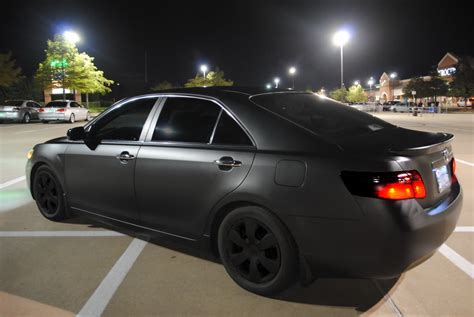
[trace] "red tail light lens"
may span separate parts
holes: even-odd
[[[38,112],[44,112],[45,110],[43,108],[39,108]]]
[[[56,109],[56,112],[65,112],[65,109],[63,108],[58,108],[60,109]]]
[[[452,174],[455,175],[456,173],[456,162],[454,157],[452,160],[451,166],[452,164],[451,168],[452,166]]]
[[[341,176],[344,182],[352,194],[361,196],[381,198],[381,199],[396,200],[411,199],[413,198],[422,199],[426,197],[426,190],[420,174],[416,171],[410,171],[406,172],[373,173],[361,172],[343,172]]]

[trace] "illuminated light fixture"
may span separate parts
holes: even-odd
[[[203,73],[203,77],[205,78],[206,77],[206,73],[208,69],[207,65],[202,65],[201,64],[200,69]]]
[[[274,80],[275,86],[275,88],[278,88],[278,84],[280,83],[280,80],[277,76]]]
[[[396,72],[392,72],[390,75],[390,78],[393,79],[397,77],[398,76]]]
[[[79,36],[76,32],[70,31],[65,31],[63,34],[65,40],[70,43],[73,44],[75,44],[80,41],[80,37]]]

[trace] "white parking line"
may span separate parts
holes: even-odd
[[[135,238],[130,244],[127,249],[118,260],[98,287],[77,315],[78,316],[100,316],[103,312],[116,291],[143,250],[147,243],[147,242]]]
[[[0,237],[104,237],[123,236],[125,235],[118,232],[104,230],[99,230],[95,231],[0,231]]]
[[[28,130],[12,133],[16,135],[19,134],[23,134],[33,132],[35,132],[49,130],[53,129],[64,128],[64,126],[59,126],[55,127],[45,128],[40,129]]]
[[[26,178],[25,176],[21,176],[1,184],[0,185],[0,189],[2,189],[10,186],[20,182],[26,180]]]
[[[439,252],[443,255],[460,269],[473,279],[474,279],[474,264],[471,263],[452,249],[448,246],[444,244],[439,248]]]
[[[474,232],[474,226],[458,226],[456,227],[454,232]]]
[[[461,160],[457,158],[455,159],[456,161],[457,162],[468,165],[474,167],[474,163],[469,162],[462,160]]]
[[[397,316],[398,317],[403,317],[403,314],[394,301],[388,292],[385,291],[381,286],[377,280],[372,280],[373,283],[379,291],[384,298],[385,302],[387,302]]]

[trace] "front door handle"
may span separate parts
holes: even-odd
[[[214,161],[215,164],[222,167],[229,167],[231,168],[236,167],[240,167],[242,166],[242,162],[235,160],[231,157],[222,157],[219,159]]]
[[[126,164],[128,161],[136,159],[135,158],[135,156],[130,154],[129,152],[125,151],[116,156],[117,159],[121,161],[119,162]]]

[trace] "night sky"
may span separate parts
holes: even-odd
[[[396,71],[402,78],[427,74],[447,51],[474,56],[474,16],[465,1],[252,1],[46,1],[8,1],[15,4],[2,3],[0,26],[0,52],[12,51],[25,75],[33,75],[38,63],[43,60],[47,39],[68,28],[79,32],[82,40],[78,45],[79,50],[95,57],[95,63],[111,79],[120,82],[124,94],[131,94],[164,80],[182,84],[197,73],[200,64],[205,63],[211,68],[218,67],[225,71],[225,76],[241,86],[263,86],[277,76],[281,78],[282,86],[291,86],[287,73],[288,66],[297,66],[296,87],[318,89],[322,86],[330,89],[338,86],[340,73],[339,48],[332,44],[332,36],[340,27],[350,31],[351,39],[344,49],[345,82],[347,86],[358,78],[365,83],[371,75],[378,79],[383,71]],[[148,84],[144,84],[144,69],[145,51],[148,57]]]

